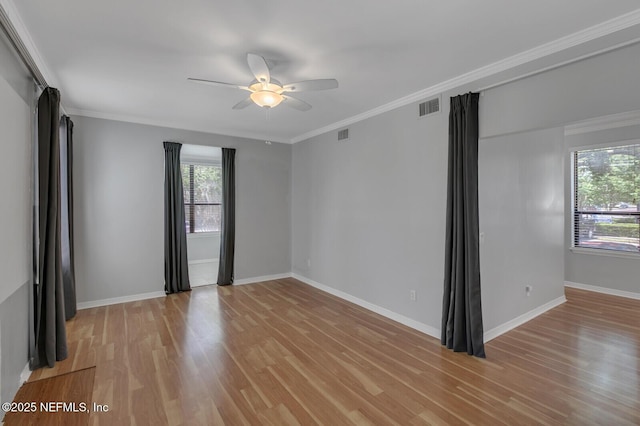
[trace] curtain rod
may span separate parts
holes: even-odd
[[[40,92],[49,86],[45,78],[19,35],[1,4],[0,5],[0,27],[20,59],[34,80],[34,83],[39,87]],[[60,110],[63,115],[68,115],[62,103],[60,103]]]
[[[0,3],[0,26],[13,46],[14,49],[36,82],[38,84],[43,88],[48,87],[46,80],[39,69],[9,18],[9,17]]]

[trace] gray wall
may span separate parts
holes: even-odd
[[[640,73],[640,43],[578,62],[522,80],[486,91],[482,100],[480,112],[481,124],[481,137],[486,137],[546,128],[560,127],[572,122],[639,109],[640,85],[637,78]]]
[[[13,48],[11,43],[1,27],[0,30],[0,76],[26,104],[34,104],[34,86],[33,79]]]
[[[571,251],[571,217],[566,214],[565,235],[566,246],[565,259],[565,279],[570,282],[631,292],[640,293],[640,259],[636,258],[608,256],[575,252]],[[634,140],[634,143],[640,143],[640,126],[629,126],[568,136],[564,137],[568,153],[578,148],[617,142]],[[571,198],[572,190],[571,186],[572,180],[569,154],[566,158],[565,186],[566,210],[571,212],[572,206]]]
[[[575,122],[640,109],[640,85],[637,80],[640,73],[640,44],[636,44],[507,85],[487,91],[482,100],[480,112],[481,120],[481,135],[486,136],[561,126]],[[568,213],[565,219],[565,280],[594,286],[639,293],[638,277],[640,273],[640,261],[633,259],[569,252],[571,223]],[[640,138],[639,127],[628,127],[565,138],[565,210],[570,211],[570,184],[569,151],[571,147]]]
[[[290,272],[290,211],[291,146],[277,143],[268,146],[262,141],[84,117],[73,117],[75,125],[74,154],[76,273],[78,302],[84,302],[161,291],[164,285],[163,270],[163,196],[164,160],[163,141],[174,141],[189,144],[237,148],[236,163],[237,174],[235,278],[242,279]]]
[[[10,296],[0,304],[0,344],[2,349],[1,356],[1,372],[2,388],[0,394],[3,402],[12,401],[15,394],[21,384],[20,376],[28,361],[29,333],[28,329],[30,312],[28,306],[30,300],[29,293],[30,281],[20,287]]]
[[[338,143],[335,131],[296,144],[293,149],[292,268],[295,273],[436,328],[440,327],[446,187],[448,97],[491,84],[486,80],[443,94],[443,112],[439,115],[418,120],[415,115],[416,105],[406,106],[349,126],[352,139]],[[640,96],[640,45],[634,45],[488,90],[480,100],[481,171],[481,222],[486,228],[481,258],[485,331],[495,327],[561,296],[563,279],[564,227],[563,160],[566,156],[561,128],[570,122],[637,109]],[[621,261],[601,259],[603,271],[613,271]],[[418,302],[409,301],[409,292],[412,288],[418,291]],[[534,285],[532,294],[527,298],[523,289],[526,284]],[[499,205],[508,209],[512,217],[503,217]],[[532,246],[515,249],[516,244],[530,241]],[[509,198],[516,205],[506,205]]]
[[[0,380],[2,401],[11,401],[19,386],[19,377],[28,360],[29,330],[29,293],[31,281],[32,237],[31,231],[32,177],[31,107],[34,87],[27,73],[6,43],[2,35],[0,39],[0,144],[2,151],[0,155],[0,196],[2,200],[0,207]]]
[[[417,119],[417,105],[410,105],[350,126],[351,140],[338,143],[334,132],[293,145],[293,272],[435,328],[440,328],[443,283],[448,127],[448,104],[438,115]],[[563,283],[563,129],[480,140],[480,220],[485,242],[481,247],[481,263],[485,330],[489,330],[562,295]],[[527,298],[523,287],[528,284],[535,286],[531,296]],[[417,302],[410,301],[410,290],[417,290]],[[505,296],[512,302],[505,305]]]
[[[442,297],[446,192],[447,112],[418,120],[416,105],[410,105],[349,126],[350,140],[338,142],[334,131],[293,145],[293,253],[292,264],[293,272],[433,327],[439,327]],[[410,290],[417,290],[417,302],[410,302]]]
[[[564,178],[563,174],[564,152],[563,142],[564,128],[509,135],[481,140],[479,150],[479,176],[480,230],[484,235],[480,256],[481,264],[484,324],[487,331],[507,321],[563,295],[564,273]],[[528,297],[525,290],[527,284],[533,287]]]
[[[31,125],[30,107],[0,75],[0,123],[2,146],[2,155],[0,155],[0,192],[3,201],[0,210],[0,233],[2,244],[0,248],[0,271],[2,271],[2,282],[0,286],[0,302],[3,301],[30,278],[31,252],[31,208],[32,204]]]

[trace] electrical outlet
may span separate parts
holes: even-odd
[[[309,257],[307,260],[307,267],[310,268],[311,266],[311,260]]]
[[[410,293],[410,300],[412,301],[416,301],[417,299],[417,295],[416,290],[411,290]]]
[[[529,297],[531,293],[532,289],[532,286],[530,285],[526,285],[525,288],[526,296]]]

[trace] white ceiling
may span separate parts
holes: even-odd
[[[525,1],[503,0],[393,0],[335,0],[313,1],[291,0],[103,0],[0,0],[31,50],[49,83],[61,90],[63,107],[70,113],[287,142],[338,126],[407,99],[429,93],[430,88],[464,74],[487,76],[489,70],[500,71],[615,32],[640,24],[638,0],[547,0]],[[260,53],[272,64],[272,76],[284,83],[317,78],[337,78],[341,87],[330,91],[298,93],[298,97],[314,105],[308,113],[292,110],[283,105],[268,112],[254,105],[239,111],[230,108],[248,94],[244,91],[195,84],[187,81],[187,76],[246,85],[253,78],[246,64],[246,52]]]

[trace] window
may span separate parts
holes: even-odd
[[[573,156],[573,181],[574,185],[573,204],[573,246],[578,247],[638,253],[640,249],[640,144],[574,151]]]
[[[221,212],[220,208],[222,195],[221,167],[216,165],[186,163],[182,163],[181,166],[183,185],[185,209],[185,224],[187,233],[220,232]]]

